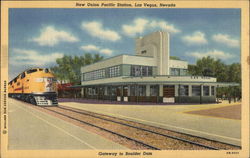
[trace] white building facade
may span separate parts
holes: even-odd
[[[201,76],[190,76],[187,71],[188,67],[188,63],[186,61],[178,60],[170,60],[169,36],[168,32],[158,31],[137,39],[136,38],[135,47],[135,55],[121,55],[109,58],[93,64],[85,66],[81,68],[81,80],[82,94],[84,98],[130,102],[144,102],[167,103],[211,103],[216,101],[216,88],[220,84],[216,82],[216,78]]]

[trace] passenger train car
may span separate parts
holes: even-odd
[[[12,80],[9,82],[8,87],[9,93],[9,97],[15,98],[23,101],[31,103],[35,105],[44,106],[58,105],[57,96],[57,89],[56,80],[54,76],[49,69],[45,68],[46,69],[40,68],[33,68],[25,71],[20,74]]]

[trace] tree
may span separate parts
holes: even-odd
[[[230,97],[237,98],[241,98],[241,69],[241,65],[238,63],[234,63],[230,65],[229,66],[227,74],[228,72],[228,79],[227,77],[228,82],[230,82],[239,83],[240,85],[240,86],[235,87],[231,88],[230,86],[229,91],[229,93]]]
[[[226,82],[228,77],[227,70],[228,72],[228,66],[222,62],[222,61],[218,59],[218,60],[215,61],[214,66],[214,75],[215,73],[214,77],[216,77],[218,82]]]
[[[231,82],[241,83],[241,65],[238,63],[234,63],[230,65],[229,64],[228,71],[228,81]]]
[[[197,73],[195,72],[197,72],[196,68],[197,70],[197,66],[195,65],[188,65],[188,74],[191,75],[197,75]]]
[[[228,65],[224,64],[220,59],[215,60],[215,59],[208,56],[209,57],[204,57],[201,59],[197,60],[196,65],[188,65],[188,71],[190,75],[207,76],[213,77],[217,78],[217,82],[231,82],[238,83],[241,85],[241,65],[238,63],[234,63],[230,65]],[[232,97],[236,98],[237,97],[241,98],[241,86],[237,86],[238,87],[228,87],[218,88],[217,91],[217,96],[222,97],[223,94],[227,95],[227,97]]]
[[[94,56],[93,63],[97,62],[103,59],[103,56],[101,56],[98,54],[94,54]]]
[[[220,82],[224,80],[225,80],[227,67],[221,60],[217,59],[216,61],[215,59],[208,56],[209,57],[204,57],[201,59],[197,60],[196,65],[188,65],[188,71],[190,75],[205,76],[215,77],[218,79],[216,80]]]
[[[54,74],[59,81],[64,82],[76,84],[80,84],[81,80],[81,74],[80,70],[82,66],[88,65],[99,61],[103,59],[103,57],[98,54],[94,54],[94,55],[87,53],[82,56],[69,56],[65,55],[61,58],[56,59],[57,66],[52,67],[51,69]]]

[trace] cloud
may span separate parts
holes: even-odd
[[[59,58],[63,57],[63,54],[61,53],[56,53],[58,52],[47,54],[43,54],[34,50],[18,49],[13,49],[13,52],[14,56],[9,59],[11,59],[10,62],[12,65],[27,65],[38,66],[42,66],[53,63],[55,62],[57,58]]]
[[[33,41],[37,43],[42,46],[53,46],[61,42],[75,42],[79,41],[78,38],[67,32],[60,30],[55,29],[53,26],[48,26],[42,30],[40,35],[39,36],[39,37],[32,38],[31,41]]]
[[[219,50],[212,50],[210,51],[202,52],[196,51],[198,52],[187,52],[186,55],[188,56],[192,56],[196,58],[201,58],[209,56],[214,58],[218,58],[222,59],[226,60],[224,59],[229,59],[234,57],[235,56],[229,53],[224,52]]]
[[[176,28],[173,24],[170,24],[166,21],[161,21],[163,20],[157,21],[154,20],[150,22],[149,25],[150,27],[155,28],[159,28],[163,30],[165,30],[171,33],[177,33],[181,32],[180,30]]]
[[[134,36],[138,33],[143,33],[146,28],[146,25],[150,22],[146,19],[138,18],[139,19],[135,19],[133,22],[133,24],[129,25],[123,25],[122,28],[123,32],[127,35],[130,36]]]
[[[239,47],[239,40],[233,39],[228,35],[226,34],[216,34],[212,36],[212,39],[217,42],[220,43],[224,44],[230,47]]]
[[[80,49],[87,51],[91,51],[89,52],[94,51],[99,51],[99,48],[97,46],[93,45],[85,45],[87,46],[81,46]]]
[[[110,55],[108,56],[112,55],[113,51],[113,50],[106,48],[101,48],[97,46],[93,45],[90,44],[90,45],[81,46],[80,49],[85,51],[94,52],[100,52],[101,54]]]
[[[122,25],[122,29],[125,35],[132,37],[142,33],[146,30],[151,29],[159,29],[164,30],[171,33],[177,33],[181,32],[180,30],[176,28],[173,24],[169,24],[167,21],[161,20],[152,20],[144,18],[136,18],[138,19],[134,19],[134,21],[130,24],[126,24]]]
[[[195,32],[191,35],[187,35],[182,37],[182,40],[185,44],[190,45],[198,45],[196,44],[200,45],[203,44],[207,44],[207,39],[206,41],[205,34],[203,32],[197,31]]]
[[[113,51],[109,49],[102,49],[101,48],[100,53],[108,55],[112,55]]]
[[[88,34],[94,37],[105,40],[113,41],[113,42],[121,39],[120,35],[116,32],[108,29],[104,29],[102,23],[94,21],[90,22],[82,22],[81,28],[83,29],[81,30],[87,31]]]

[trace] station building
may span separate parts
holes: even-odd
[[[168,32],[158,31],[136,39],[135,44],[135,55],[118,55],[87,66],[81,67],[81,82],[82,94],[84,98],[119,101],[126,102],[144,102],[167,103],[211,103],[216,102],[216,88],[219,86],[229,85],[225,83],[217,83],[216,78],[203,76],[192,76],[188,75],[188,65],[187,61],[175,60],[170,59],[170,48],[169,46],[170,40]]]

